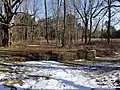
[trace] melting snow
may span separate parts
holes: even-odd
[[[97,88],[93,90],[116,90],[111,88],[116,88],[119,83],[118,84],[114,84],[119,77],[119,71],[115,70],[117,71],[113,70],[112,72],[103,73],[102,71],[97,71],[81,70],[76,67],[76,69],[72,67],[68,66],[66,66],[63,64],[58,62],[52,61],[40,61],[38,62],[32,61],[28,62],[23,62],[24,66],[11,66],[19,73],[14,73],[2,72],[1,70],[0,74],[0,78],[1,82],[0,90],[10,90],[1,84],[6,84],[5,81],[6,80],[18,80],[22,81],[23,84],[16,83],[12,84],[19,90],[19,89],[22,90],[21,88],[39,89],[73,89],[86,90],[90,90],[93,88]],[[29,65],[31,66],[26,66]]]

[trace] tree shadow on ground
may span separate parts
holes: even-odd
[[[112,88],[114,89],[106,88],[92,88],[79,85],[74,83],[74,82],[62,79],[52,78],[54,79],[61,82],[61,83],[71,86],[76,89],[79,90],[120,90],[120,89],[116,89]],[[67,86],[63,85],[64,88]]]

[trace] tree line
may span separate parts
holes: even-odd
[[[111,27],[113,27],[118,24],[120,20],[118,19],[115,21],[113,21],[116,15],[119,15],[120,9],[120,1],[118,0],[48,0],[42,0],[44,1],[38,0],[1,0],[0,3],[0,20],[1,30],[3,34],[2,41],[2,46],[9,46],[9,42],[10,42],[12,37],[13,41],[23,40],[27,41],[28,40],[32,41],[36,40],[40,40],[41,37],[44,37],[46,39],[46,43],[49,44],[51,40],[55,40],[56,44],[57,45],[61,45],[63,48],[66,44],[70,44],[78,42],[80,39],[86,44],[90,44],[91,42],[92,37],[97,33],[95,32],[100,33],[104,32],[107,33],[103,35],[105,35],[107,39],[107,43],[109,44],[110,43],[111,33]],[[42,19],[41,17],[41,12],[43,15]],[[99,34],[101,38],[102,36],[103,34]],[[105,29],[107,30],[105,32],[104,28]],[[42,4],[40,3],[43,2]]]

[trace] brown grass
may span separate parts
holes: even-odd
[[[13,53],[16,54],[25,55],[29,55],[31,53],[45,53],[51,51],[54,53],[61,53],[59,54],[64,53],[62,54],[69,52],[75,52],[79,49],[84,49],[84,47],[88,47],[89,49],[93,49],[97,51],[97,56],[103,57],[107,56],[111,56],[110,57],[115,55],[114,51],[115,52],[120,53],[120,39],[112,39],[111,43],[109,44],[107,44],[105,40],[101,41],[100,39],[92,39],[92,40],[91,44],[87,45],[83,45],[85,44],[82,42],[78,42],[75,44],[66,45],[64,48],[57,46],[56,45],[54,41],[51,42],[53,43],[47,44],[46,45],[45,41],[41,42],[37,41],[39,42],[19,42],[15,43],[10,47],[0,47],[0,55],[8,55],[6,54],[12,55]],[[14,59],[19,59],[17,58],[16,58]],[[31,45],[36,45],[34,46]]]

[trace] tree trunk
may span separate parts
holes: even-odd
[[[88,41],[89,45],[91,43],[92,31],[92,15],[90,18],[90,24],[89,37],[89,43]]]
[[[89,42],[88,42],[90,45],[91,41],[91,31],[90,29],[89,38]]]
[[[9,27],[5,25],[3,25],[3,32],[4,30],[2,42],[2,46],[5,47],[7,46],[8,48],[9,40],[9,30],[8,32],[9,28]]]
[[[111,20],[111,0],[108,0],[108,22],[107,35],[107,42],[109,45],[110,41],[110,32]]]
[[[65,36],[66,24],[66,0],[64,0],[64,29],[62,33],[62,47],[66,46],[65,45]]]
[[[46,25],[45,30],[46,28],[46,33],[45,37],[47,41],[47,44],[49,44],[48,35],[48,22],[47,17],[48,19],[47,12],[47,2],[48,1],[44,0],[45,11],[45,15]]]
[[[57,25],[56,38],[56,45],[59,44],[60,44],[60,40],[59,29],[59,11],[60,11],[59,7],[60,9],[59,0],[57,0]],[[58,41],[58,42],[57,43],[57,41]]]
[[[85,44],[87,44],[87,27],[85,30]]]
[[[25,42],[28,38],[27,39],[28,36],[28,30],[26,29],[28,29],[26,25],[25,32]]]
[[[88,20],[86,18],[85,29],[85,34],[84,32],[85,36],[85,44],[87,44],[87,40],[88,38],[87,34],[88,30]]]
[[[84,28],[82,31],[82,35],[81,39],[82,43],[84,40],[84,30],[85,32]]]

